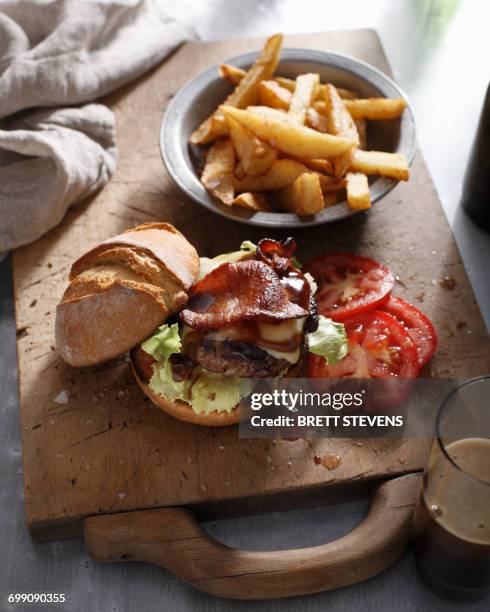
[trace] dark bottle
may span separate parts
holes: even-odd
[[[469,217],[483,230],[490,232],[490,87],[489,85],[486,95],[478,127],[463,183],[462,202],[463,208]]]

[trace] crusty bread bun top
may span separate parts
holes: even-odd
[[[168,223],[148,223],[129,230],[100,244],[75,261],[70,272],[70,283],[57,307],[55,330],[57,349],[65,361],[74,366],[86,366],[100,363],[126,352],[147,338],[172,314],[179,311],[187,301],[187,292],[199,274],[199,258],[195,249],[178,230]]]

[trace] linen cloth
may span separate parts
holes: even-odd
[[[103,186],[113,176],[117,163],[114,115],[107,107],[99,103],[88,103],[130,82],[154,66],[193,33],[189,27],[166,16],[149,0],[118,1],[104,0],[0,0],[0,252],[33,241],[60,222],[69,206],[85,198]]]

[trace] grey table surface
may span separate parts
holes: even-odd
[[[376,0],[364,1],[302,0],[183,0],[175,2],[156,0],[180,17],[192,23],[203,41],[235,37],[262,36],[279,31],[290,33],[361,27],[375,28],[379,32],[396,78],[412,100],[422,149],[457,241],[485,320],[490,328],[490,286],[487,269],[490,258],[490,236],[477,229],[458,208],[464,170],[490,74],[489,3],[484,0]],[[66,602],[51,609],[76,611],[231,610],[349,610],[489,610],[489,597],[479,603],[464,605],[440,600],[417,580],[411,551],[382,575],[353,586],[313,596],[266,602],[235,602],[220,600],[193,590],[163,570],[143,564],[102,565],[89,560],[79,539],[33,544],[24,524],[21,455],[18,415],[17,373],[11,263],[10,256],[0,266],[0,461],[2,477],[0,491],[0,610],[22,609],[6,601],[9,593],[46,592],[66,593]],[[245,548],[275,549],[318,544],[334,539],[351,530],[367,514],[367,502],[352,503],[208,523],[205,529],[227,544]]]

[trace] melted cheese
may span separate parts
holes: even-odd
[[[284,359],[292,364],[297,363],[300,356],[300,345],[294,351],[286,352],[274,349],[269,346],[271,344],[281,344],[302,333],[306,318],[300,318],[291,320],[284,321],[278,324],[260,323],[257,324],[258,334],[255,344],[269,354],[278,359]],[[245,341],[243,330],[239,325],[222,328],[208,333],[215,341]],[[181,334],[184,340],[186,334],[193,330],[187,326],[183,326]]]

